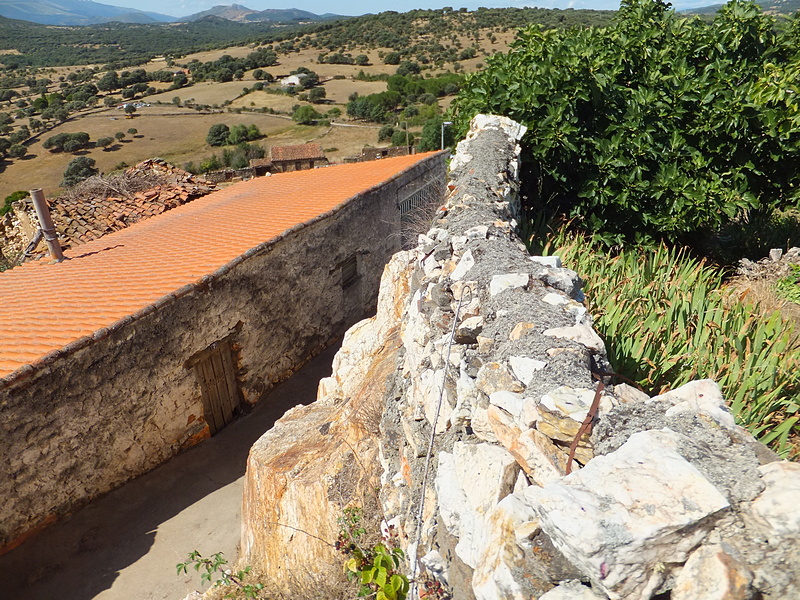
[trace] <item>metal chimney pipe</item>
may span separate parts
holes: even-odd
[[[54,224],[51,217],[48,205],[42,190],[37,188],[30,191],[31,196],[38,219],[51,255],[56,261],[60,262],[64,260],[64,256],[62,252],[60,244],[58,240]]]

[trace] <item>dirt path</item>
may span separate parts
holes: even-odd
[[[319,379],[330,374],[332,358],[337,348],[331,348],[312,361],[288,381],[276,388],[248,415],[234,422],[216,436],[155,470],[110,493],[6,555],[0,556],[0,597],[30,600],[51,600],[58,598],[73,600],[180,600],[191,591],[200,588],[199,577],[193,570],[188,576],[176,576],[175,565],[196,549],[205,555],[221,551],[232,561],[238,557],[242,486],[248,449],[289,407],[314,401]]]

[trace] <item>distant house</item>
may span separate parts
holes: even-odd
[[[305,170],[327,165],[328,161],[320,144],[316,143],[288,146],[278,146],[272,147],[270,153],[271,171],[275,173],[287,172]]]
[[[401,156],[406,156],[413,153],[413,146],[395,146],[383,148],[367,147],[363,148],[361,154],[355,162],[378,160],[383,158],[387,158]]]
[[[284,87],[293,87],[298,86],[298,87],[303,85],[303,80],[308,76],[304,73],[298,73],[300,74],[291,75],[281,79],[280,83]]]

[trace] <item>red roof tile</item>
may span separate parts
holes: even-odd
[[[373,162],[342,165],[322,169],[291,172],[242,182],[85,244],[65,253],[67,260],[57,265],[47,259],[22,265],[0,275],[0,377],[5,377],[17,369],[149,306],[165,296],[214,272],[256,246],[277,236],[296,225],[310,220],[332,209],[348,199],[389,179],[431,155],[423,154]]]
[[[321,159],[325,158],[321,145],[317,143],[308,143],[308,144],[288,146],[276,146],[271,148],[270,153],[272,161],[291,161],[300,160]]]

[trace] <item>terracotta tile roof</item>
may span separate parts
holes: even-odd
[[[314,219],[345,201],[399,174],[433,153],[280,174],[240,183],[65,252],[67,260],[59,264],[44,260],[24,264],[0,275],[0,378],[52,352],[151,306],[162,298],[213,273],[254,247],[278,236],[295,225]]]
[[[321,159],[326,157],[320,144],[316,143],[309,143],[309,144],[286,146],[276,146],[271,148],[270,152],[272,161],[293,161],[298,160]]]

